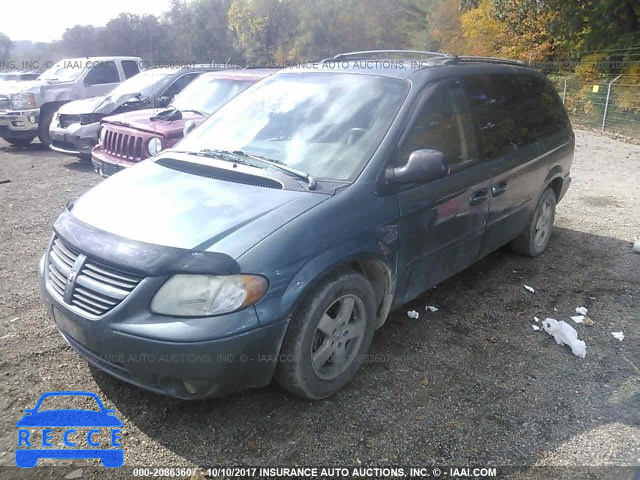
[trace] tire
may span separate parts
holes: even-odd
[[[77,157],[80,161],[85,162],[91,162],[91,154],[86,154],[80,153],[82,154],[78,154]]]
[[[49,130],[55,112],[55,108],[49,108],[44,110],[41,114],[39,118],[38,132],[38,137],[41,143],[47,148],[49,148],[51,144],[51,138]]]
[[[279,362],[276,369],[275,380],[287,391],[306,400],[318,400],[328,397],[343,388],[355,375],[359,367],[363,356],[368,350],[375,330],[376,310],[375,294],[369,282],[359,273],[349,270],[345,270],[325,279],[309,294],[293,316],[284,339]]]
[[[532,218],[521,235],[511,242],[511,248],[517,253],[533,257],[540,255],[546,248],[550,240],[552,234],[555,217],[556,203],[556,197],[554,192],[551,188],[547,188],[542,194]]]
[[[31,143],[34,139],[36,137],[31,137],[33,138],[19,138],[5,139],[6,142],[16,147],[25,147]]]

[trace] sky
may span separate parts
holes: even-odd
[[[152,14],[158,16],[166,11],[169,6],[169,0],[2,0],[2,14],[0,18],[0,31],[8,36],[12,41],[25,40],[48,42],[60,39],[65,30],[79,24],[84,25],[104,26],[110,19],[124,12],[138,14]]]

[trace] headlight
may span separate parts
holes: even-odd
[[[12,94],[11,99],[12,109],[16,110],[36,108],[35,96],[31,93],[19,93],[17,94]]]
[[[106,137],[106,131],[104,127],[101,127],[99,131],[98,138],[98,143],[99,145],[103,145]]]
[[[178,274],[169,278],[155,295],[151,303],[151,310],[156,313],[165,315],[194,317],[218,315],[235,311],[253,305],[265,295],[268,285],[267,280],[263,277],[255,275],[241,275],[219,276],[187,274]]]
[[[162,149],[162,143],[161,139],[157,137],[154,137],[149,140],[147,148],[148,152],[150,156],[154,156],[158,154]]]

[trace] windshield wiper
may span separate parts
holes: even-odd
[[[250,154],[239,150],[233,151],[213,149],[203,149],[197,152],[183,152],[191,155],[202,156],[211,158],[215,158],[230,162],[258,168],[265,168],[243,159],[242,161],[242,157],[252,159],[266,164],[276,169],[284,172],[290,175],[304,180],[307,182],[309,190],[316,190],[316,180],[312,175],[298,170],[288,166],[281,162],[254,154]]]
[[[288,166],[282,162],[277,160],[267,158],[262,156],[241,151],[234,151],[233,154],[253,159],[267,164],[292,176],[305,180],[308,184],[308,190],[315,190],[316,186],[316,179],[310,174]]]
[[[224,150],[210,149],[203,149],[197,152],[189,151],[191,152],[180,152],[182,153],[186,153],[190,155],[200,156],[209,158],[213,158],[238,164],[260,168],[260,167],[251,162],[246,161],[241,159],[233,152]]]

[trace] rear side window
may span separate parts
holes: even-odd
[[[536,141],[567,127],[568,123],[568,117],[560,99],[554,87],[543,79],[530,76],[520,76],[519,80],[523,91],[523,104],[527,114],[521,117],[523,125],[528,131],[528,135],[531,141]]]
[[[114,61],[107,61],[94,64],[85,79],[85,85],[94,85],[116,83],[120,82],[118,71]]]
[[[523,125],[520,119],[528,115],[522,97],[521,86],[516,75],[510,74],[494,74],[488,75],[474,76],[466,80],[465,85],[478,126],[484,159],[489,160],[513,151],[531,142],[527,128]]]
[[[139,67],[137,62],[132,60],[123,60],[122,63],[123,70],[125,75],[126,80],[127,79],[139,73]]]

